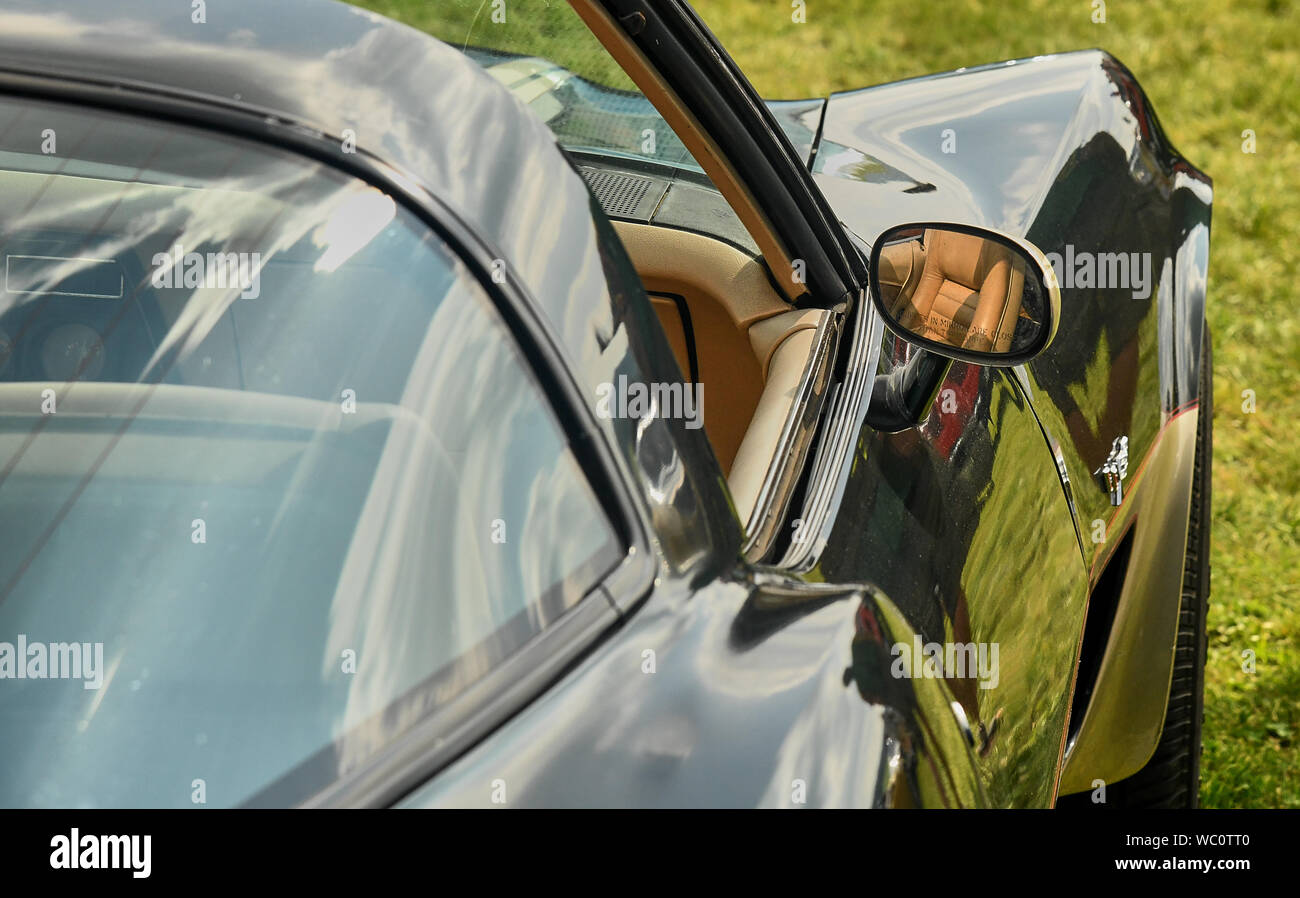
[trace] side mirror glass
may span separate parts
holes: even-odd
[[[1054,271],[1045,256],[1029,242],[980,227],[939,223],[918,223],[889,228],[874,244],[870,266],[872,300],[890,329],[904,339],[942,356],[993,366],[1017,365],[1037,355],[1050,343],[1059,322],[1060,294]]]

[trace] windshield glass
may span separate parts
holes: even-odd
[[[526,104],[549,126],[565,149],[627,157],[702,174],[702,169],[655,108],[637,88],[567,3],[542,0],[512,0],[494,3],[481,0],[439,0],[414,10],[389,10],[381,3],[366,3],[381,12],[408,19],[441,40],[463,51]]]
[[[28,100],[0,102],[0,514],[0,806],[189,806],[300,801],[453,700],[573,605],[623,553],[549,406],[483,289],[438,237],[384,193],[306,160],[198,131]]]

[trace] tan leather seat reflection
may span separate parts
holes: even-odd
[[[887,247],[889,260],[900,273],[895,314],[902,327],[938,342],[978,351],[1009,352],[1022,301],[1024,285],[1023,263],[1008,249],[990,240],[956,232],[930,229],[925,232],[923,262],[913,290],[913,267],[918,256],[915,240]]]

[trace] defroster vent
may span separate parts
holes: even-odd
[[[612,218],[630,219],[649,221],[667,187],[667,183],[658,180],[584,166],[580,166],[581,173],[606,214]]]

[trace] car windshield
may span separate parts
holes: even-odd
[[[610,218],[698,232],[723,240],[757,258],[763,236],[752,233],[717,189],[706,170],[652,104],[600,42],[570,4],[553,0],[440,0],[428,3],[401,3],[390,0],[356,0],[362,5],[421,29],[466,55],[509,91],[552,131]],[[766,100],[765,104],[800,159],[810,165],[821,122],[822,100]]]
[[[519,98],[552,129],[561,145],[571,151],[623,157],[702,174],[702,169],[648,99],[640,92],[567,3],[520,0],[493,3],[480,0],[441,0],[412,12],[414,20],[435,37],[461,50]]]
[[[571,607],[621,556],[615,535],[537,384],[479,282],[429,228],[383,192],[313,162],[210,133],[38,101],[0,101],[0,516],[0,806],[187,806],[300,801],[448,704]]]

